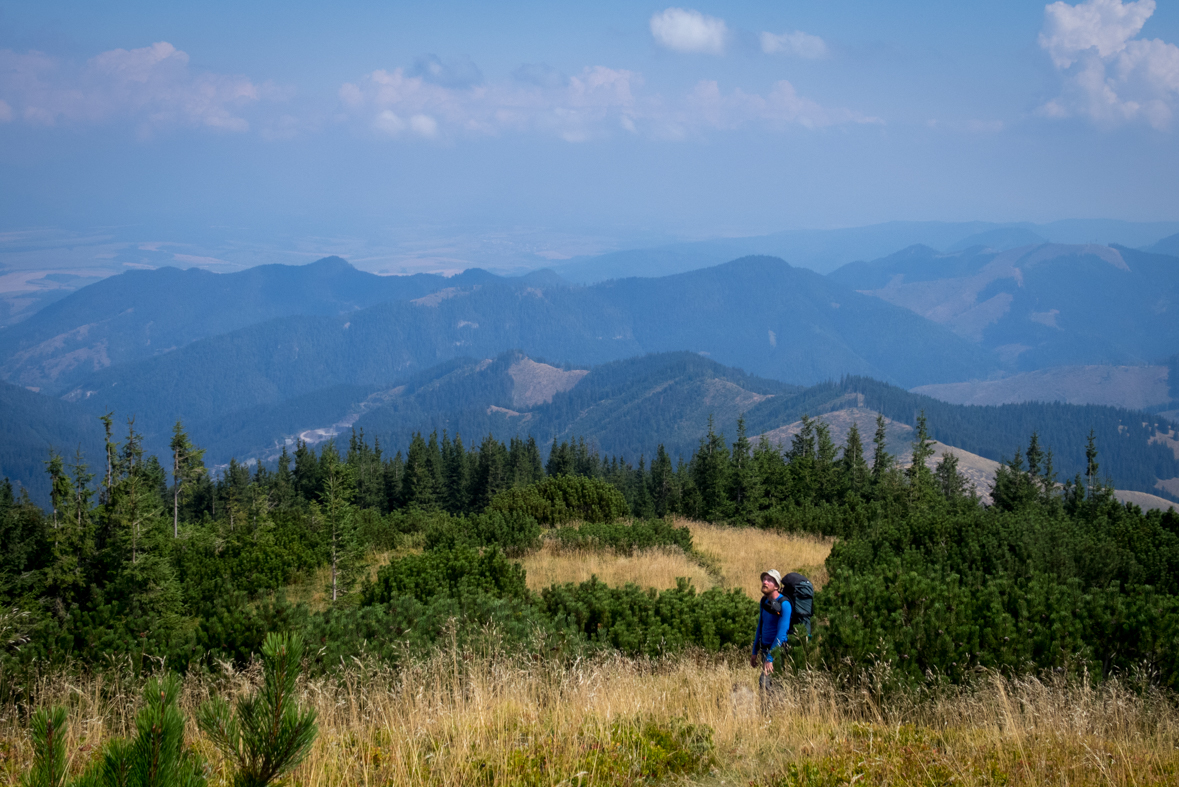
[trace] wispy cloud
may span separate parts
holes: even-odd
[[[728,28],[723,20],[705,15],[697,11],[675,7],[670,7],[665,10],[652,16],[649,23],[651,32],[657,43],[666,48],[679,52],[690,53],[723,54],[729,35]]]
[[[554,133],[571,141],[583,141],[599,134],[604,126],[614,127],[636,107],[632,88],[642,81],[634,72],[595,66],[567,79],[547,70],[522,69],[511,84],[480,84],[464,88],[444,86],[400,69],[374,71],[358,82],[343,84],[338,92],[342,103],[358,118],[372,117],[372,129],[390,137],[435,137],[441,132],[492,135],[510,131],[538,131]]]
[[[629,70],[592,66],[569,78],[548,68],[527,66],[516,71],[513,80],[504,83],[484,82],[464,89],[435,84],[402,69],[374,71],[358,82],[343,84],[339,90],[340,100],[351,116],[379,136],[406,139],[425,137],[453,138],[465,135],[496,135],[521,132],[551,134],[575,143],[625,132],[655,139],[676,139],[703,132],[732,130],[753,125],[778,130],[793,126],[816,128],[848,123],[877,123],[881,121],[847,109],[826,107],[812,99],[799,95],[789,81],[780,81],[765,95],[735,90],[725,93],[716,81],[701,81],[690,93],[674,100],[645,92],[641,75]]]
[[[132,50],[116,49],[101,53],[80,67],[39,52],[18,53],[0,49],[0,100],[12,118],[36,125],[89,124],[129,119],[138,124],[142,134],[161,128],[180,126],[201,127],[234,132],[248,131],[249,124],[239,111],[265,97],[276,97],[281,94],[272,84],[258,84],[243,76],[191,72],[188,55],[167,42],[158,42],[147,47]]]
[[[760,36],[761,49],[767,54],[782,54],[807,59],[819,59],[828,56],[828,48],[823,38],[800,31],[794,31],[781,34],[762,32]]]
[[[1044,26],[1038,40],[1064,78],[1062,94],[1041,106],[1041,113],[1050,117],[1086,117],[1101,125],[1109,126],[1143,120],[1158,130],[1169,129],[1179,98],[1179,47],[1158,39],[1145,39],[1137,37],[1156,8],[1154,0],[1124,3],[1119,0],[1088,0],[1075,6],[1059,1],[1046,6]]]

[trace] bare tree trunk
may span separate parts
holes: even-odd
[[[332,599],[333,605],[336,601],[338,596],[337,583],[337,550],[333,544],[332,555]]]
[[[178,538],[178,503],[180,491],[180,483],[179,479],[180,469],[180,456],[179,449],[174,450],[174,538]]]

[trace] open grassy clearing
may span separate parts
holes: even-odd
[[[797,571],[807,576],[818,589],[827,582],[825,562],[833,544],[833,539],[801,534],[786,534],[752,528],[727,527],[688,520],[676,520],[676,526],[688,526],[692,533],[694,549],[719,569],[722,585],[729,588],[740,588],[755,599],[760,597],[759,574],[770,568],[777,568],[783,575],[792,571]]]
[[[586,582],[595,576],[608,585],[621,586],[629,583],[661,589],[675,588],[677,577],[688,577],[698,590],[705,590],[715,584],[708,571],[677,548],[654,548],[636,552],[632,555],[619,555],[607,550],[567,550],[549,540],[538,550],[522,558],[521,562],[526,571],[528,588],[536,592],[555,584]]]
[[[692,534],[695,554],[689,555],[676,548],[659,548],[637,551],[632,555],[618,555],[609,550],[568,550],[548,539],[542,548],[522,558],[530,589],[538,591],[555,584],[584,582],[595,576],[608,585],[619,586],[629,583],[660,589],[675,588],[677,577],[688,577],[699,591],[718,585],[728,588],[740,588],[753,598],[759,597],[759,574],[767,568],[778,568],[781,572],[800,571],[821,588],[827,578],[824,562],[832,546],[833,540],[806,535],[783,534],[751,528],[728,527],[681,519],[674,522],[677,527],[687,526]]]
[[[977,686],[880,700],[869,688],[841,689],[823,672],[801,673],[787,678],[775,703],[763,707],[756,692],[755,673],[738,658],[708,658],[689,654],[657,661],[604,657],[572,663],[534,662],[503,655],[444,653],[396,672],[351,664],[331,678],[303,682],[301,700],[317,708],[321,733],[291,785],[527,785],[746,784],[762,787],[834,787],[838,785],[1110,785],[1140,787],[1174,784],[1179,775],[1179,712],[1172,698],[1131,692],[1112,682],[1098,689],[1072,684],[982,676]],[[69,707],[68,757],[76,774],[109,736],[129,733],[141,684],[114,671],[103,677],[44,676],[35,687],[37,704],[62,703]],[[213,691],[232,696],[259,683],[257,668],[219,679],[189,676],[181,703],[190,720],[189,739],[213,764],[213,785],[227,785],[224,763],[190,721],[196,705]],[[25,708],[0,707],[0,780],[14,785],[29,763]]]

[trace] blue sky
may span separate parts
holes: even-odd
[[[502,242],[544,257],[667,240],[904,220],[1031,220],[1100,217],[1147,221],[1179,218],[1179,1],[1167,0],[1061,2],[905,3],[758,1],[743,4],[543,3],[69,3],[0,3],[0,232],[50,227],[83,233],[94,227],[134,228],[141,238],[234,239],[263,248],[275,237],[313,252],[397,240],[437,245],[440,238],[464,236],[488,249]]]

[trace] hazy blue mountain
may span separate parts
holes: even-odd
[[[1167,237],[1143,249],[1142,251],[1179,257],[1179,234],[1175,234]]]
[[[281,316],[342,314],[389,300],[417,298],[447,287],[469,285],[494,277],[476,269],[452,279],[426,274],[404,277],[384,277],[359,271],[337,256],[303,266],[266,265],[231,274],[216,274],[198,269],[166,268],[130,271],[89,285],[46,307],[19,324],[0,330],[0,376],[11,382],[59,393],[69,391],[82,379],[106,367],[164,353],[205,337],[221,334]]]
[[[535,287],[522,280],[492,280],[480,285],[448,288],[416,300],[387,303],[343,315],[286,317],[199,341],[165,355],[101,370],[70,395],[91,411],[138,415],[146,433],[170,428],[178,417],[190,422],[204,421],[253,406],[269,406],[337,385],[380,386],[456,357],[493,357],[512,347],[537,356],[590,366],[650,352],[690,350],[765,377],[803,384],[854,374],[874,375],[906,386],[983,376],[994,367],[983,351],[944,328],[879,299],[857,293],[812,272],[796,269],[772,258],[748,258],[713,268],[661,279],[628,279],[587,287]]]
[[[862,227],[821,230],[792,230],[761,236],[700,241],[576,258],[553,267],[563,276],[575,282],[588,283],[632,276],[663,276],[708,267],[744,255],[765,255],[781,257],[792,265],[826,273],[853,261],[877,259],[918,243],[940,250],[957,250],[980,244],[1001,250],[1023,244],[1018,238],[1031,242],[1124,244],[1133,247],[1140,247],[1179,230],[1179,222],[1136,223],[1112,220],[1066,220],[1040,225],[1025,223],[1000,224],[985,222],[892,222]]]
[[[978,246],[956,253],[941,253],[929,247],[916,246],[870,263],[854,262],[828,275],[831,280],[906,308],[946,327],[992,352],[1009,370],[1022,371],[1081,364],[1140,364],[1157,362],[1179,350],[1179,258],[1139,251],[1122,246],[1039,244],[1000,252]]]
[[[51,447],[62,455],[68,465],[74,462],[79,447],[91,463],[97,464],[103,454],[103,428],[97,417],[75,405],[0,381],[0,478],[7,477],[20,486],[26,487],[37,502],[44,503],[49,500],[49,483],[45,470]]]
[[[1024,227],[1003,227],[982,232],[969,236],[952,244],[944,249],[948,252],[962,251],[977,246],[1000,251],[1030,245],[1038,245],[1048,242],[1047,238]]]

